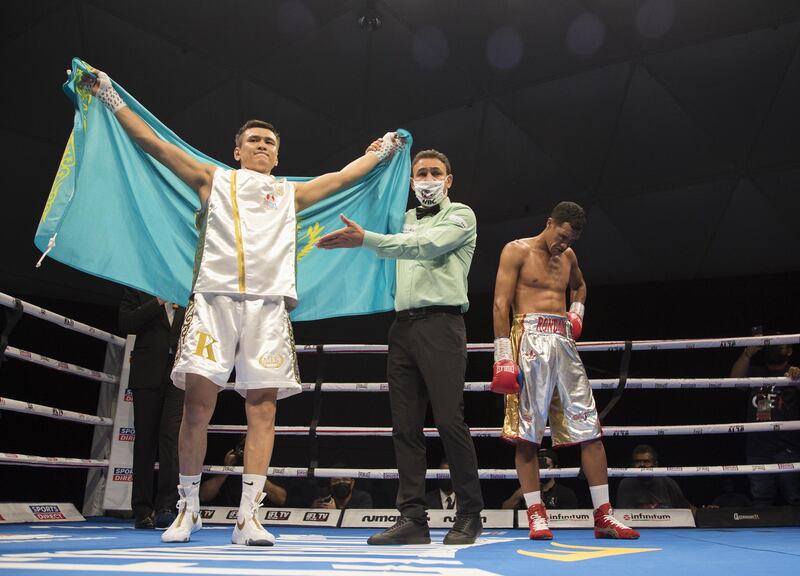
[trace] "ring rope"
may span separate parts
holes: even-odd
[[[732,338],[668,340],[654,340],[632,341],[632,350],[666,350],[720,348],[731,348],[755,346],[764,346],[800,343],[800,334],[787,334],[789,335],[755,336]],[[388,345],[352,344],[327,344],[325,345],[303,345],[296,348],[297,353],[316,353],[322,350],[329,353],[384,353],[388,351]],[[578,350],[583,352],[594,351],[624,351],[626,341],[596,341],[590,342],[576,343]],[[493,343],[467,344],[467,352],[494,352],[494,347]]]
[[[17,299],[7,294],[0,292],[0,305],[13,308],[18,300],[22,304],[24,312],[62,327],[113,344],[120,346],[125,346],[125,339],[107,332],[82,323],[55,313],[40,307]]]
[[[609,477],[701,476],[759,474],[790,473],[800,470],[800,462],[793,463],[740,465],[642,468],[608,468]],[[20,454],[0,453],[0,464],[19,465],[29,465],[37,467],[66,468],[107,468],[108,460],[101,460],[32,456]],[[315,468],[314,477],[325,478],[398,479],[397,469],[357,469]],[[480,479],[517,479],[516,469],[482,469],[477,471]],[[269,467],[268,476],[285,477],[308,477],[308,468],[278,467]],[[540,475],[544,478],[566,478],[579,476],[580,468],[540,470]],[[233,475],[242,474],[243,467],[215,466],[203,466],[203,473]],[[430,469],[426,471],[426,479],[441,479],[450,477],[448,470]]]
[[[603,436],[621,437],[630,436],[710,435],[761,432],[800,431],[800,420],[794,421],[781,421],[716,424],[662,426],[603,426]],[[342,427],[329,426],[315,428],[318,436],[344,436],[348,437],[367,436],[391,436],[392,427]],[[496,427],[470,427],[470,434],[474,437],[501,437],[503,429]],[[247,425],[209,425],[208,431],[215,433],[246,433]],[[275,432],[279,435],[304,435],[309,433],[309,426],[275,426]],[[437,428],[426,427],[422,430],[426,437],[439,437]],[[546,426],[544,436],[550,436],[550,428]]]
[[[108,374],[66,362],[60,360],[56,360],[35,352],[30,352],[9,346],[6,350],[6,356],[25,362],[29,362],[57,370],[60,372],[65,372],[100,382],[107,382],[114,384],[119,383],[119,377],[112,374]]]
[[[654,378],[628,379],[625,389],[710,389],[733,388],[758,388],[766,386],[797,386],[798,382],[787,377],[749,377],[747,378]],[[617,379],[591,379],[592,389],[612,389],[616,387]]]
[[[69,373],[100,382],[115,383],[119,383],[119,377],[114,375],[90,369],[69,363],[53,359],[46,356],[9,346],[7,346],[5,354],[9,357],[47,367],[59,371]]]
[[[800,431],[800,421],[771,421],[769,422],[755,422],[720,424],[660,426],[608,426],[603,428],[604,435],[616,437],[623,436],[704,435],[761,432]],[[0,397],[0,410],[5,410],[22,413],[30,413],[59,420],[95,425],[108,426],[113,425],[113,419]],[[325,426],[315,428],[319,436],[390,436],[392,431],[391,427],[346,427]],[[470,432],[473,437],[500,437],[503,429],[496,427],[471,427]],[[208,431],[215,433],[246,433],[247,425],[209,425]],[[276,426],[276,435],[303,435],[309,433],[311,427],[303,426]],[[422,429],[425,437],[439,437],[438,429],[431,427]],[[551,434],[548,426],[545,430],[546,437]]]
[[[108,417],[103,417],[71,411],[2,397],[0,397],[0,410],[5,410],[22,413],[29,413],[47,417],[54,419],[94,425],[109,426],[113,425],[113,419]]]
[[[800,421],[651,427],[606,427],[604,433],[611,436],[667,435],[688,434],[693,435],[756,432],[800,429]],[[765,465],[736,465],[640,469],[636,468],[608,468],[609,476],[668,476],[753,474],[800,471],[800,462]],[[763,346],[800,343],[800,333],[767,337],[757,336],[740,338],[636,341],[629,345],[630,350],[664,350]],[[750,388],[768,385],[783,386],[797,384],[787,378],[746,378],[742,379],[629,379],[625,388],[640,389]],[[123,347],[125,339],[0,293],[0,304],[11,307],[20,302],[25,312],[66,328]],[[0,453],[0,464],[66,468],[106,468],[109,460],[102,460],[33,456],[20,454]],[[0,409],[33,413],[58,419],[101,425],[111,425],[111,419],[8,399],[0,398]],[[8,346],[6,352],[8,356],[99,381],[118,383],[118,377]],[[397,469],[354,470],[314,468],[311,475],[318,477],[351,477],[375,479],[397,479]],[[297,353],[386,353],[387,345],[308,345],[297,347]],[[391,435],[391,428],[351,428],[317,427],[319,435]],[[326,391],[388,391],[387,383],[330,383],[319,386]],[[620,351],[625,349],[626,341],[577,343],[579,351]],[[492,470],[479,470],[480,479],[517,479],[516,470]],[[269,475],[309,477],[309,468],[269,468]],[[574,477],[579,475],[580,468],[542,470],[542,477]],[[241,474],[241,467],[203,466],[206,473]],[[618,379],[591,380],[593,389],[613,389],[620,383]],[[475,428],[470,431],[476,436],[499,436],[500,428]],[[277,427],[277,433],[294,434],[308,434],[309,427]],[[224,432],[245,431],[247,426],[223,426],[209,426],[209,431]],[[468,352],[492,352],[493,344],[467,344]],[[490,388],[487,382],[474,382],[464,385],[467,391],[485,391]],[[426,471],[426,478],[448,478],[449,472],[436,469]],[[426,436],[438,436],[436,428],[424,429]],[[303,390],[310,390],[320,384],[303,385]]]
[[[626,383],[626,389],[704,389],[757,388],[767,386],[798,386],[798,381],[785,377],[754,377],[752,378],[680,378],[676,379],[658,378],[629,378]],[[322,383],[322,390],[326,392],[388,392],[388,382],[359,383],[343,383]],[[614,390],[620,380],[611,378],[590,379],[591,389],[600,390]],[[464,390],[468,392],[482,392],[490,390],[490,382],[466,382]],[[301,383],[303,392],[315,391],[316,383]],[[234,390],[234,385],[225,385],[226,389]]]
[[[782,464],[702,466],[643,468],[608,468],[609,477],[703,476],[787,473],[800,471],[800,462]],[[359,469],[315,468],[314,476],[320,478],[389,479],[399,479],[397,469]],[[481,480],[498,479],[518,479],[517,472],[513,469],[481,469],[477,471]],[[282,467],[269,467],[267,476],[286,477],[307,477],[308,470],[304,468]],[[542,469],[539,474],[544,478],[562,478],[577,477],[581,470],[580,468]],[[203,466],[203,473],[234,475],[242,473],[243,467],[219,466]],[[449,471],[440,469],[427,469],[425,479],[440,479],[449,478]]]
[[[68,468],[107,468],[109,464],[108,460],[82,459],[73,458],[51,457],[35,456],[22,454],[4,453],[0,453],[0,464],[15,465],[27,465],[37,467]]]
[[[662,350],[732,348],[792,344],[800,343],[800,334],[790,334],[786,335],[762,336],[754,336],[734,338],[706,339],[659,340],[632,341],[632,350],[636,351],[647,350]],[[578,350],[583,352],[596,351],[623,351],[625,347],[625,341],[612,341],[610,342],[595,342],[577,343]],[[493,350],[492,345],[487,343],[488,351]]]

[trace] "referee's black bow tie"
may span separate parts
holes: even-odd
[[[440,210],[440,205],[437,204],[431,207],[427,207],[419,206],[416,209],[416,218],[421,219],[427,216],[431,216],[437,214]]]

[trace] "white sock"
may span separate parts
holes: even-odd
[[[259,494],[263,489],[266,479],[266,475],[248,474],[242,474],[242,493],[239,510],[239,515],[243,518],[252,513],[252,506]]]
[[[202,474],[192,475],[187,475],[179,474],[179,484],[183,489],[187,503],[187,509],[193,511],[199,511],[199,490]]]
[[[524,496],[526,507],[527,508],[533,505],[537,504],[541,504],[541,491],[536,491],[534,492],[525,493]]]
[[[598,509],[601,505],[609,503],[609,495],[608,484],[602,484],[604,485],[590,486],[590,492],[593,505],[594,509]]]

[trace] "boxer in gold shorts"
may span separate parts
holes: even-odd
[[[577,240],[586,221],[584,209],[572,202],[561,202],[553,209],[544,229],[538,236],[511,241],[503,248],[496,280],[493,315],[495,354],[492,390],[506,395],[506,415],[503,432],[505,438],[516,443],[515,464],[527,507],[531,539],[551,539],[546,510],[541,500],[537,453],[549,417],[554,447],[575,444],[581,445],[582,468],[589,483],[594,510],[594,533],[596,538],[636,539],[640,535],[615,519],[609,501],[607,464],[600,425],[589,381],[575,345],[582,329],[586,285],[571,244]],[[566,289],[569,288],[571,305],[567,312]],[[510,321],[512,309],[514,314],[513,328]]]

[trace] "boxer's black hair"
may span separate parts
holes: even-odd
[[[569,223],[575,232],[581,231],[586,222],[586,214],[583,208],[576,203],[568,201],[563,201],[555,206],[550,216],[556,223],[560,224]]]
[[[273,132],[277,139],[277,143],[280,144],[280,134],[276,128],[271,123],[264,121],[255,119],[251,119],[246,122],[240,127],[235,136],[235,143],[236,147],[241,147],[242,137],[245,131],[250,128],[262,128],[267,129]]]

